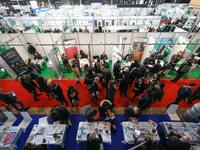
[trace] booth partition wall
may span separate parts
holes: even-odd
[[[58,61],[62,60],[60,57],[62,53],[65,53],[65,48],[68,44],[77,47],[78,51],[82,50],[87,54],[91,53],[91,57],[95,55],[99,55],[103,52],[105,52],[110,60],[112,60],[113,51],[114,47],[119,48],[123,56],[134,51],[138,50],[142,52],[141,63],[143,62],[144,58],[148,57],[152,53],[157,51],[161,45],[172,45],[168,59],[174,54],[180,51],[185,51],[185,59],[193,53],[199,48],[200,40],[200,33],[193,33],[187,32],[179,33],[181,32],[166,33],[162,32],[158,33],[142,32],[131,32],[123,33],[117,32],[119,33],[27,33],[5,34],[0,34],[0,43],[2,46],[7,45],[14,47],[25,62],[30,56],[27,50],[27,42],[31,43],[43,57],[47,57],[51,53],[52,49],[56,49],[57,53],[56,53]],[[50,62],[49,66],[53,65]]]

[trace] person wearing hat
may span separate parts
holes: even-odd
[[[69,86],[68,91],[67,89],[67,94],[70,101],[72,105],[72,110],[75,110],[73,111],[77,110],[79,101],[78,91],[72,86]]]

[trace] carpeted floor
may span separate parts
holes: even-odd
[[[27,92],[21,85],[18,80],[0,80],[0,86],[3,90],[3,92],[15,91],[13,92],[15,92],[18,99],[24,102],[25,105],[31,107],[51,107],[56,105],[60,103],[59,102],[52,98],[48,98],[44,92],[40,97],[40,100],[36,102],[33,99],[32,95]],[[161,82],[165,83],[165,89],[164,87],[165,93],[163,98],[161,102],[156,102],[151,106],[154,107],[165,107],[170,103],[174,101],[176,97],[178,89],[183,85],[193,82],[197,85],[199,86],[200,84],[200,80],[180,80],[176,83],[173,83],[169,80],[162,80]],[[68,100],[67,93],[68,86],[73,85],[79,92],[79,96],[80,100],[79,105],[81,107],[86,105],[91,104],[94,106],[98,106],[98,103],[91,102],[91,93],[88,92],[87,86],[83,84],[83,81],[81,81],[81,84],[77,86],[75,80],[54,80],[53,82],[59,83],[63,90],[65,96]],[[128,92],[127,97],[121,97],[118,92],[116,93],[115,102],[115,107],[125,107],[131,104],[137,104],[139,101],[139,97],[132,102],[131,101],[131,100],[133,93],[131,88]],[[101,100],[105,99],[105,89],[103,89],[99,96]],[[189,105],[185,102],[180,102],[180,106],[183,107],[191,106],[192,104]],[[200,100],[197,100],[192,103],[194,103]]]
[[[78,125],[80,121],[85,121],[84,116],[78,115],[72,115],[71,118],[72,124],[73,124],[71,128],[69,128],[66,135],[65,144],[65,150],[84,150],[84,143],[79,143],[79,145],[76,141],[76,137]],[[104,150],[126,150],[131,147],[134,145],[130,145],[124,144],[122,142],[123,140],[123,136],[122,127],[120,123],[123,121],[124,121],[124,117],[122,115],[118,115],[116,119],[116,124],[117,130],[116,132],[112,134],[112,143],[110,144],[104,144]],[[37,124],[40,117],[44,117],[46,115],[32,115],[33,120],[31,124],[28,128],[25,133],[22,134],[18,142],[17,143],[18,147],[17,150],[23,150],[23,146],[24,146],[34,124]],[[150,118],[158,123],[159,123],[163,121],[170,121],[168,116],[166,115],[142,115],[141,117],[140,115],[139,121],[148,121]],[[161,138],[161,141],[159,145],[160,146],[160,150],[165,150],[164,147],[163,143],[164,139],[164,133],[161,126],[159,124],[158,126],[158,131]],[[49,146],[48,150],[61,150],[62,148],[58,146]],[[15,125],[18,125],[22,117],[18,116],[18,120],[16,121]]]

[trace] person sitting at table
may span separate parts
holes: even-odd
[[[100,119],[103,121],[112,123],[111,124],[111,128],[114,132],[116,129],[115,122],[115,118],[116,118],[114,113],[113,112],[113,104],[108,100],[105,100],[101,101],[99,108],[100,116]]]
[[[138,117],[140,113],[140,108],[136,106],[128,106],[125,110],[124,115],[127,121],[133,121],[137,120]]]
[[[22,101],[18,100],[14,92],[10,92],[5,94],[0,91],[0,101],[2,101],[7,105],[11,106],[15,109],[19,111],[25,111],[29,109],[29,107],[25,108],[24,103]],[[16,106],[18,105],[21,107]]]
[[[82,50],[80,50],[80,57],[81,59],[86,58],[88,58],[88,55]]]
[[[170,132],[167,137],[166,146],[166,150],[190,150],[191,145],[189,144],[190,138],[191,137],[187,134],[185,134],[185,135],[181,137],[177,132]]]
[[[65,67],[68,73],[70,73],[72,70],[68,60],[64,53],[61,55],[61,56],[63,63],[63,64]]]
[[[78,92],[73,86],[69,86],[68,91],[67,89],[67,94],[70,101],[72,105],[72,110],[77,111],[78,110],[78,106],[79,100]]]
[[[87,136],[86,149],[84,150],[103,150],[103,140],[101,134],[98,134],[98,129],[95,129],[95,131],[91,133],[90,132]]]
[[[90,107],[86,107],[85,112],[85,117],[86,121],[90,122],[94,122],[98,121],[98,117],[97,112],[93,107],[89,106]]]
[[[67,124],[69,126],[73,125],[72,124],[69,118],[70,114],[69,111],[64,107],[66,106],[60,105],[56,106],[55,106],[51,109],[50,114],[50,118],[51,118],[53,122],[59,122],[61,124]]]

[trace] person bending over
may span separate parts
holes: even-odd
[[[0,92],[0,101],[2,101],[7,105],[11,106],[15,109],[19,111],[25,111],[29,109],[29,107],[25,108],[25,107],[22,101],[21,101],[17,99],[15,94],[14,92],[10,92],[5,94]],[[20,106],[17,106],[18,105]]]

